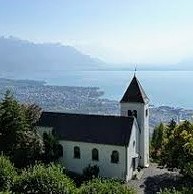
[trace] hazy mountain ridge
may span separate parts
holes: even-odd
[[[74,70],[118,70],[129,71],[133,70],[136,65],[131,63],[119,64],[109,64],[102,61],[101,60],[82,53],[71,46],[66,46],[59,43],[34,43],[29,41],[23,40],[13,37],[6,38],[4,37],[0,37],[0,61],[1,73],[3,72],[5,74],[9,72],[16,75],[22,73],[36,73],[57,71]],[[177,64],[167,64],[169,65],[157,64],[153,65],[147,64],[137,64],[137,70],[146,71],[153,71],[151,70],[160,71],[193,70],[193,58],[182,61]]]
[[[1,71],[8,72],[12,71],[18,72],[22,71],[23,72],[36,71],[65,70],[69,69],[71,70],[76,69],[74,70],[94,69],[99,68],[105,64],[101,61],[93,58],[88,55],[83,54],[74,48],[70,46],[64,46],[60,44],[45,43],[39,44],[26,41],[11,37],[9,38],[0,37],[0,61]]]

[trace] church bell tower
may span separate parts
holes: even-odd
[[[142,167],[148,167],[149,165],[149,100],[135,74],[130,84],[122,98],[120,102],[121,117],[122,116],[133,116],[135,117],[138,124],[139,130],[140,128],[139,139],[139,165]]]

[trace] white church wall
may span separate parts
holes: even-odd
[[[126,155],[125,157],[126,152],[126,148],[123,146],[118,146],[108,145],[89,143],[80,142],[68,141],[60,141],[60,143],[63,147],[63,158],[61,158],[61,161],[65,168],[69,170],[77,173],[82,174],[84,168],[88,166],[90,164],[99,166],[100,171],[99,175],[103,177],[110,177],[117,178],[125,180],[126,176]],[[114,150],[118,151],[119,153],[119,162],[117,163],[111,163],[111,155]],[[92,149],[95,149],[94,148],[98,149],[99,153],[99,161],[93,161],[92,158]],[[80,148],[81,155],[80,159],[78,159],[74,158],[74,146],[79,146]]]
[[[149,137],[149,105],[147,104],[145,105],[144,106],[144,112],[145,110],[144,119],[144,132],[143,136],[144,142],[144,157],[143,155],[144,159],[143,164],[144,167],[148,167],[149,165],[149,140],[150,142]],[[148,114],[146,114],[146,110],[148,110]]]
[[[142,103],[121,103],[120,108],[121,116],[128,116],[128,110],[134,111],[132,110],[137,110],[138,116],[137,114],[138,118],[137,120],[141,121],[142,119],[143,121],[143,114],[140,113],[144,113],[144,104]]]
[[[121,116],[128,116],[128,110],[132,110],[130,111],[136,110],[137,112],[137,122],[141,131],[140,134],[140,155],[140,166],[145,167],[147,167],[149,164],[149,109],[148,104],[138,103],[134,103],[128,102],[130,103],[121,103],[120,108],[121,112]],[[148,115],[146,115],[146,110],[148,110]]]
[[[133,166],[132,159],[134,158],[138,158],[139,156],[139,145],[138,147],[139,143],[139,130],[136,122],[133,126],[129,144],[127,148],[127,175],[126,179],[127,181],[131,179],[132,179],[133,173]]]

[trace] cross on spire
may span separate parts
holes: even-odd
[[[136,76],[137,70],[137,65],[135,65],[134,74],[134,78]]]

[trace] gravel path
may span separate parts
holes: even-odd
[[[128,182],[128,185],[131,186],[136,189],[138,194],[154,194],[158,192],[162,189],[168,187],[166,188],[171,188],[175,186],[179,186],[179,185],[181,182],[181,176],[178,174],[180,173],[168,171],[167,169],[163,169],[159,168],[156,164],[151,164],[149,168],[142,169],[144,170],[143,174],[140,180],[132,180]]]

